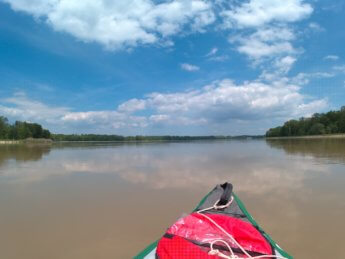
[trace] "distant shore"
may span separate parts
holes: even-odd
[[[146,139],[134,140],[136,139],[130,140],[108,140],[104,141],[96,140],[59,140],[45,139],[41,138],[39,139],[35,139],[31,138],[22,140],[0,140],[0,145],[5,144],[3,145],[20,144],[42,144],[65,143],[151,143],[156,142],[154,143],[163,142],[183,142],[206,141],[239,140],[260,139],[275,140],[298,139],[345,139],[345,134],[327,134],[323,135],[317,135],[295,136],[275,137],[253,136],[243,136],[223,138],[206,138],[200,139],[196,138],[188,139]]]
[[[324,139],[331,138],[329,139],[345,138],[345,134],[326,134],[324,135],[313,135],[299,136],[295,136],[277,137],[266,137],[266,139],[271,140],[275,140],[275,139],[279,140],[286,139]]]
[[[7,145],[10,144],[57,144],[62,143],[60,144],[67,143],[153,143],[176,142],[185,142],[208,141],[215,141],[238,140],[261,139],[264,139],[264,136],[246,136],[224,137],[213,137],[215,136],[207,137],[186,136],[182,137],[174,136],[170,138],[160,137],[156,137],[158,136],[153,137],[147,136],[149,137],[143,137],[139,139],[127,137],[122,140],[96,140],[98,139],[90,140],[67,140],[45,139],[41,138],[37,139],[32,138],[19,140],[0,140],[0,145],[3,144]]]

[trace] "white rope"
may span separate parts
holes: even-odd
[[[216,255],[222,258],[229,259],[245,259],[249,258],[253,259],[266,258],[270,258],[285,259],[287,258],[276,255],[264,255],[256,256],[252,257],[235,239],[234,237],[225,230],[212,219],[206,215],[201,212],[204,212],[212,209],[219,210],[217,209],[222,209],[227,207],[230,206],[233,201],[233,197],[232,195],[230,200],[227,204],[223,205],[217,205],[219,201],[218,199],[215,204],[211,207],[207,208],[197,211],[197,213],[205,218],[213,224],[227,236],[228,236],[231,241],[241,250],[243,254],[247,256],[248,257],[240,257],[234,254],[234,253],[230,245],[225,241],[221,239],[218,239],[211,242],[210,247],[209,255]],[[228,248],[230,252],[230,256],[227,255],[221,252],[217,249],[212,248],[216,242],[225,244],[227,248]]]

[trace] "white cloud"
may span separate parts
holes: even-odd
[[[345,73],[345,65],[335,65],[337,66],[333,66],[332,69],[339,72]]]
[[[208,60],[217,62],[221,62],[225,61],[229,59],[229,56],[227,55],[221,55],[217,56],[212,56],[208,58]]]
[[[225,80],[217,82],[198,90],[165,94],[163,93],[152,93],[142,100],[146,102],[146,107],[158,114],[150,119],[179,124],[179,118],[183,117],[184,121],[188,120],[192,123],[208,124],[217,123],[221,124],[231,120],[261,120],[267,118],[281,118],[305,116],[312,114],[317,110],[323,109],[327,105],[327,101],[323,99],[306,102],[305,97],[299,93],[300,88],[296,85],[290,84],[286,78],[284,80],[272,82],[268,84],[256,81],[248,82],[241,85],[236,85],[230,80]]]
[[[217,47],[213,47],[205,56],[208,60],[218,62],[222,62],[228,59],[229,58],[228,55],[217,55],[217,54],[219,50]]]
[[[290,28],[282,26],[278,26],[280,27],[267,27],[259,28],[255,33],[251,35],[253,37],[252,38],[265,42],[285,41],[289,41],[294,39],[295,37],[294,33],[293,32]]]
[[[306,73],[299,73],[291,79],[292,83],[294,83],[302,86],[307,84],[311,81],[310,80],[316,79],[329,78],[336,76],[336,73],[332,72],[322,72],[318,71],[320,72]]]
[[[31,120],[51,127],[52,131],[60,130],[71,132],[77,129],[82,132],[95,130],[104,133],[125,132],[129,133],[144,128],[152,129],[157,126],[182,127],[200,127],[204,129],[218,125],[222,132],[229,131],[229,125],[235,125],[246,121],[248,128],[251,124],[260,123],[266,120],[283,120],[305,116],[322,111],[327,105],[327,99],[311,99],[300,93],[300,88],[293,79],[284,77],[279,79],[275,78],[265,83],[258,80],[245,82],[241,84],[236,84],[228,79],[217,81],[200,89],[171,93],[151,93],[140,99],[131,99],[119,105],[116,110],[85,111],[73,111],[65,107],[51,107],[40,102],[31,100],[22,93],[0,101],[0,113],[13,119]],[[285,58],[290,63],[294,61]],[[139,110],[141,115],[136,115]]]
[[[216,47],[212,48],[206,55],[206,57],[212,56],[216,54],[218,52],[218,48]]]
[[[313,22],[312,22],[310,23],[309,24],[309,28],[315,31],[320,32],[326,30],[317,23]]]
[[[134,116],[119,112],[120,111],[103,110],[105,111],[99,111],[77,112],[71,112],[67,113],[58,120],[57,123],[70,123],[71,125],[78,126],[82,125],[97,126],[99,130],[101,128],[110,131],[114,129],[125,128],[147,127],[147,118],[142,116]]]
[[[48,123],[52,122],[56,122],[59,118],[71,110],[66,107],[55,107],[49,106],[41,102],[29,99],[24,92],[17,92],[11,97],[0,100],[0,114],[8,117],[15,118],[20,120],[37,121],[44,121]]]
[[[169,115],[163,114],[157,114],[155,115],[151,115],[149,119],[155,123],[166,122],[170,120],[171,119]]]
[[[334,73],[326,72],[314,72],[316,73],[311,73],[310,76],[314,78],[330,78],[335,76],[335,74]]]
[[[225,28],[261,28],[272,23],[283,23],[296,22],[309,16],[313,10],[311,6],[301,0],[288,0],[284,1],[276,0],[253,0],[240,4],[227,4],[228,8],[222,7],[222,11],[215,13],[217,1],[195,0],[173,0],[169,1],[137,0],[119,0],[115,1],[97,0],[90,1],[64,0],[35,0],[31,1],[21,0],[1,0],[11,5],[12,10],[25,12],[32,15],[37,19],[44,21],[57,31],[65,32],[85,42],[97,42],[109,49],[116,49],[124,47],[134,47],[140,44],[152,44],[156,43],[166,46],[174,43],[168,37],[187,32],[204,32],[209,24],[213,24],[220,15]],[[218,49],[214,47],[209,54],[214,56]]]
[[[291,68],[296,61],[297,59],[292,56],[288,55],[281,58],[278,57],[274,60],[272,65],[273,69],[264,69],[259,78],[262,80],[270,82],[277,80],[278,80],[283,77],[281,76],[289,72]],[[297,83],[297,85],[302,85],[306,83],[304,83]],[[294,81],[297,82],[299,81]]]
[[[124,112],[133,112],[145,109],[145,102],[142,100],[135,99],[131,99],[131,100],[126,102],[122,104],[118,107],[118,110]]]
[[[240,41],[241,45],[237,48],[239,52],[247,55],[251,58],[257,61],[262,58],[265,57],[271,57],[275,55],[283,53],[290,54],[294,53],[294,49],[290,42],[279,42],[269,43],[255,39],[255,38],[250,39],[246,38],[242,38]]]
[[[336,76],[340,73],[345,73],[345,66],[335,66],[329,71],[322,71],[306,73],[302,72],[291,78],[291,82],[298,85],[302,86],[307,84],[310,83],[311,80],[319,79],[323,79],[332,78]]]
[[[323,58],[326,60],[333,60],[334,61],[339,59],[339,57],[335,55],[328,55]]]
[[[272,26],[264,26],[264,27],[255,29],[255,31],[248,34],[238,34],[229,38],[229,43],[237,44],[236,48],[238,52],[244,54],[252,61],[252,65],[256,66],[261,65],[263,70],[263,74],[279,76],[284,76],[290,69],[297,59],[297,55],[301,52],[299,50],[295,49],[291,42],[295,39],[295,35],[292,29],[285,25],[276,25]]]
[[[297,52],[289,41],[293,40],[295,37],[293,31],[285,26],[280,27],[269,27],[261,28],[252,33],[248,35],[239,35],[228,38],[231,43],[239,43],[237,50],[241,53],[245,54],[256,63],[264,62],[267,59],[273,59],[283,55],[290,54],[296,54]]]
[[[245,2],[230,3],[228,9],[221,12],[223,20],[223,29],[231,29],[236,32],[229,37],[230,43],[234,44],[237,51],[247,56],[251,61],[253,66],[257,66],[261,64],[266,74],[277,74],[277,70],[283,75],[289,71],[292,65],[296,60],[298,55],[302,51],[295,48],[292,43],[296,39],[294,28],[289,24],[306,18],[314,11],[310,4],[306,3],[302,0],[288,0],[284,1],[276,0],[250,0]],[[288,65],[284,59],[287,56],[290,56],[290,61],[295,60]]]
[[[295,22],[303,19],[307,17],[312,13],[313,9],[310,4],[303,3],[303,0],[283,0],[285,1],[277,0],[251,0],[248,2],[246,2],[239,6],[235,6],[229,10],[223,11],[222,14],[224,21],[226,27],[238,27],[242,28],[247,27],[260,27],[266,24],[273,22]]]
[[[200,69],[198,66],[186,63],[182,63],[184,64],[181,64],[181,67],[182,69],[190,72],[197,71]]]
[[[119,0],[115,1],[95,0],[87,0],[83,1],[71,0],[36,0],[32,1],[18,0],[3,0],[11,5],[12,9],[16,11],[22,11],[32,15],[38,19],[44,20],[48,24],[57,31],[66,32],[85,42],[96,42],[105,46],[110,49],[135,46],[139,44],[150,44],[160,42],[170,42],[166,37],[177,34],[187,27],[192,31],[197,31],[202,32],[206,26],[214,22],[215,18],[212,8],[212,4],[202,0],[176,0],[157,3],[151,0]]]
[[[295,57],[290,56],[286,56],[278,60],[276,60],[276,67],[280,69],[283,73],[287,73],[291,68],[294,63],[295,63],[296,59]]]
[[[27,97],[25,93],[21,92],[17,92],[11,97],[0,100],[0,114],[14,120],[18,120],[38,122],[49,128],[54,132],[58,129],[70,131],[84,125],[94,125],[93,128],[102,129],[110,133],[112,129],[125,128],[147,127],[147,117],[135,116],[127,113],[132,113],[138,110],[140,105],[135,106],[135,99],[131,100],[123,105],[120,105],[118,111],[113,110],[78,112],[73,112],[69,107],[58,107],[50,106],[39,101],[33,100]],[[138,103],[143,102],[142,100],[138,100]]]

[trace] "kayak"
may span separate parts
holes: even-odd
[[[184,258],[205,258],[212,259],[223,258],[227,259],[258,258],[269,258],[290,259],[294,258],[281,248],[257,223],[247,210],[244,205],[238,197],[233,191],[233,187],[231,183],[226,182],[218,185],[202,199],[195,209],[189,214],[177,220],[174,224],[169,227],[161,238],[148,246],[133,258],[138,259],[155,259]]]

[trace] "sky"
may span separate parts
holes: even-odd
[[[338,109],[345,104],[345,3],[341,0],[212,0],[41,0],[0,0],[0,115],[7,117],[11,122],[18,120],[40,123],[54,133],[86,133],[136,135],[225,135],[264,134],[267,129],[280,125],[287,120],[310,116],[314,113]]]

